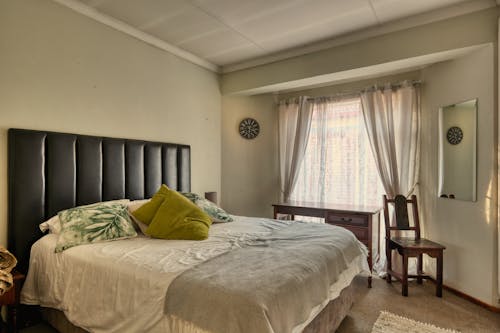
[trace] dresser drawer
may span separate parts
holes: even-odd
[[[355,226],[368,227],[368,216],[366,215],[354,214],[343,214],[331,212],[328,212],[326,221],[327,223],[343,225],[350,225]]]
[[[324,218],[324,213],[321,209],[317,209],[304,207],[299,207],[279,206],[275,206],[274,209],[275,213],[280,214],[286,214],[304,216],[308,216]]]
[[[338,225],[340,226],[351,231],[356,237],[359,240],[367,245],[368,245],[368,240],[370,237],[369,238],[368,228],[364,227],[357,227],[346,225]]]

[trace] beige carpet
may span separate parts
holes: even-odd
[[[401,297],[401,284],[396,282],[389,284],[378,278],[374,279],[372,289],[366,288],[366,279],[358,276],[355,280],[355,302],[351,310],[338,329],[336,333],[370,333],[381,311],[389,311],[394,314],[422,322],[431,323],[436,326],[455,330],[464,333],[500,333],[500,314],[492,312],[443,290],[443,298],[434,297],[435,285],[431,282],[425,282],[422,286],[410,281],[409,292],[409,297]]]
[[[458,333],[458,331],[448,329],[440,328],[431,324],[424,323],[390,313],[391,312],[382,311],[374,325],[371,333],[398,333],[402,332],[423,333]]]

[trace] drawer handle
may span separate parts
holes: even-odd
[[[341,221],[346,222],[352,222],[352,218],[346,218],[342,217],[341,220]]]

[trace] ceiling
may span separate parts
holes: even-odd
[[[121,21],[145,33],[218,66],[224,66],[241,62],[326,40],[351,32],[380,25],[395,20],[464,2],[472,2],[465,0],[139,0],[77,0],[78,2],[114,19]]]

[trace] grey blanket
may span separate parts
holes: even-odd
[[[294,327],[306,321],[314,307],[325,301],[329,294],[329,288],[353,260],[362,254],[367,255],[366,247],[358,242],[353,234],[343,228],[322,224],[297,222],[289,225],[277,224],[271,234],[255,239],[243,246],[207,261],[184,272],[175,279],[169,287],[167,294],[165,313],[194,324],[198,327],[214,333],[240,333],[291,332]]]

